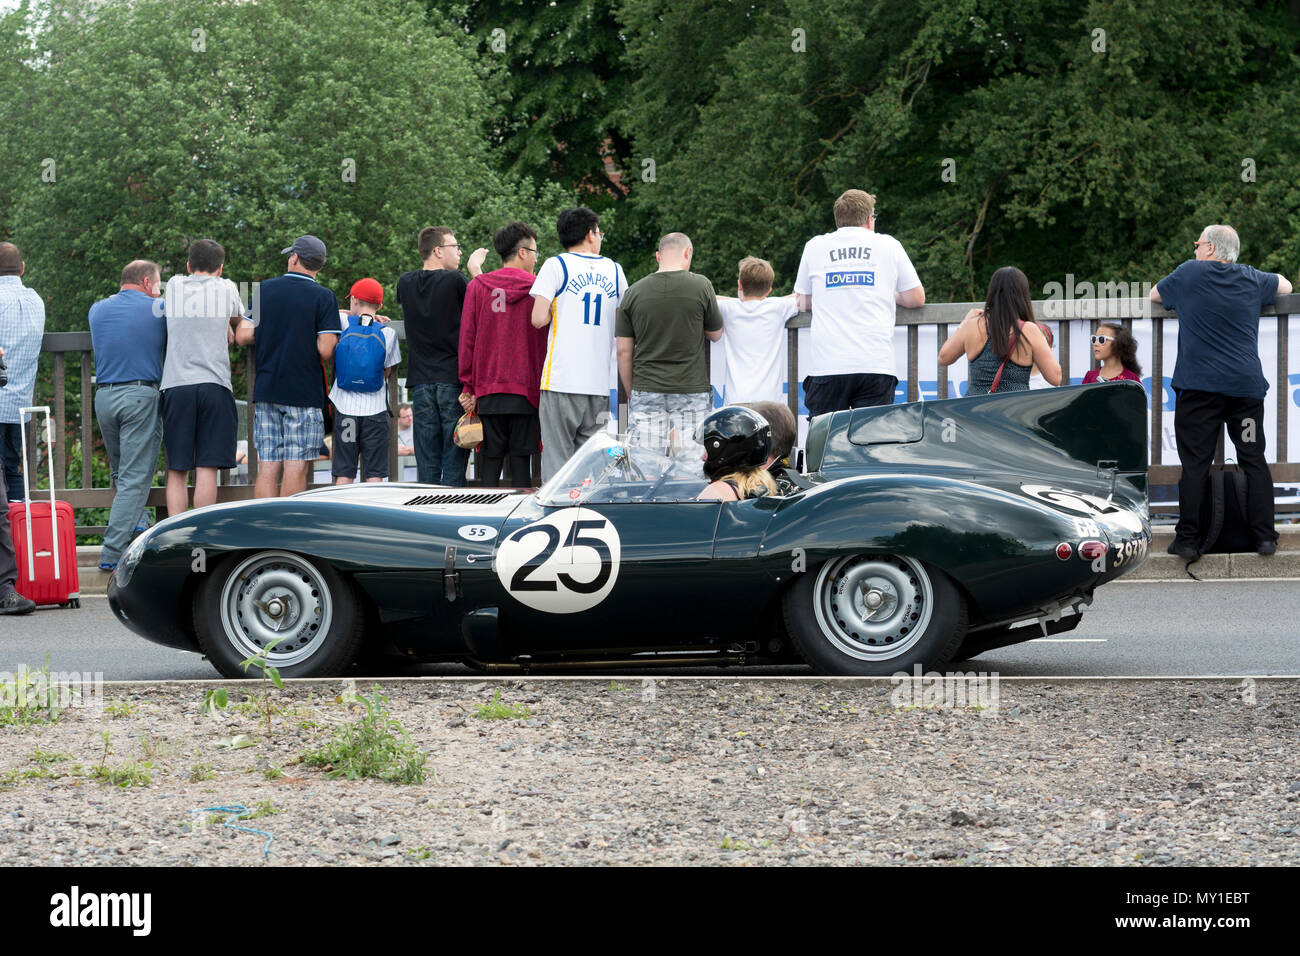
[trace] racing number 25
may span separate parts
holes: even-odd
[[[609,578],[612,566],[612,556],[606,541],[594,536],[583,536],[582,532],[605,529],[607,522],[603,519],[574,521],[563,546],[572,548],[587,547],[595,551],[600,559],[600,570],[591,581],[578,581],[565,572],[558,572],[555,580],[530,580],[530,575],[548,562],[560,544],[560,532],[556,527],[546,524],[533,525],[515,532],[506,540],[514,542],[521,541],[529,535],[541,533],[548,539],[540,552],[527,560],[516,570],[510,581],[510,591],[557,591],[557,581],[570,590],[583,594],[591,594],[601,589]]]

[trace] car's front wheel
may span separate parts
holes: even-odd
[[[261,676],[256,665],[245,671],[241,662],[261,654],[285,678],[340,676],[357,655],[362,638],[364,617],[351,582],[325,563],[284,551],[263,551],[241,558],[235,557],[212,569],[196,593],[194,604],[195,628],[200,648],[222,675],[232,678]]]
[[[949,661],[962,643],[967,624],[967,612],[962,593],[944,573],[909,557],[881,553],[868,553],[833,559],[801,576],[784,595],[784,613],[791,638],[802,657],[820,673],[857,676],[886,676],[921,665],[926,670],[939,668]]]

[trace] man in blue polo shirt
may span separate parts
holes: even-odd
[[[1262,370],[1258,347],[1258,327],[1262,309],[1291,291],[1291,283],[1281,275],[1263,272],[1236,262],[1240,247],[1239,235],[1228,225],[1207,226],[1194,245],[1194,259],[1186,261],[1154,287],[1149,298],[1178,313],[1178,351],[1171,385],[1176,393],[1175,434],[1182,470],[1179,485],[1179,519],[1168,552],[1189,560],[1198,557],[1205,530],[1199,521],[1208,471],[1225,422],[1247,481],[1247,515],[1260,555],[1276,552],[1273,482],[1265,457],[1264,400],[1268,386]]]
[[[161,281],[157,263],[137,259],[123,269],[119,293],[94,303],[88,313],[96,371],[95,415],[109,456],[112,479],[116,489],[102,546],[100,568],[112,570],[142,519],[155,472],[162,435],[159,389],[166,344],[166,320],[154,302],[160,293]]]
[[[289,256],[287,274],[261,283],[255,296],[250,317],[243,320],[235,335],[239,345],[255,345],[254,440],[259,462],[254,496],[261,498],[291,495],[306,489],[312,461],[317,460],[324,437],[323,410],[326,398],[323,363],[331,359],[341,331],[338,302],[333,292],[315,281],[326,260],[326,245],[316,236],[304,235],[281,253]]]

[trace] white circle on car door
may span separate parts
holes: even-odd
[[[620,538],[615,527],[604,515],[585,507],[559,510],[513,532],[499,544],[494,561],[494,569],[503,586],[520,603],[540,611],[559,614],[580,612],[596,606],[610,593],[617,579],[621,556]]]

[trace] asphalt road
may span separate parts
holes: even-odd
[[[996,672],[1005,677],[1058,676],[1235,676],[1300,675],[1300,589],[1291,581],[1233,581],[1199,582],[1119,582],[1101,590],[1080,627],[1060,637],[996,650],[956,666],[955,670]],[[167,649],[139,639],[113,618],[103,597],[89,597],[79,609],[43,609],[27,617],[0,619],[0,672],[41,665],[48,654],[51,671],[102,672],[105,680],[216,679],[218,675],[198,654]],[[804,667],[698,668],[663,670],[618,670],[619,674],[722,676],[807,676],[812,672]],[[460,665],[434,665],[411,669],[409,676],[462,676],[478,673]]]

